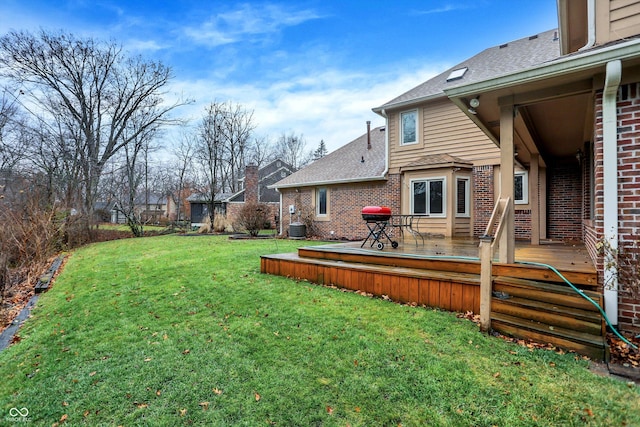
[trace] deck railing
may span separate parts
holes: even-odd
[[[491,310],[492,287],[493,285],[492,270],[493,256],[496,243],[500,242],[502,234],[504,230],[505,219],[509,212],[510,206],[510,197],[498,199],[495,205],[490,219],[485,230],[484,235],[480,237],[479,256],[481,263],[480,307],[480,316],[481,330],[488,331],[491,326],[490,318]]]

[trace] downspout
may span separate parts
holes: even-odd
[[[389,128],[388,117],[384,108],[380,112],[380,113],[385,119],[385,168],[382,174],[383,177],[387,175],[389,168],[389,146],[388,142],[389,134]]]
[[[279,205],[279,222],[280,222],[279,226],[280,230],[279,231],[279,235],[283,235],[283,208],[283,196],[282,192],[278,189],[275,189],[278,191],[279,195],[280,202]]]
[[[614,60],[607,63],[603,99],[603,176],[604,198],[603,236],[605,245],[604,260],[604,290],[605,310],[612,324],[617,325],[618,321],[618,285],[617,262],[618,236],[618,183],[617,138],[617,94],[621,79],[622,68],[620,60]]]
[[[595,18],[596,20],[595,11],[595,7],[596,0],[587,0],[587,24],[588,36],[587,43],[582,47],[578,50],[580,51],[589,49],[594,46],[596,37],[595,32]]]

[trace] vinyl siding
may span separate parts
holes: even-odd
[[[390,168],[391,172],[397,172],[404,166],[425,155],[442,154],[448,154],[475,163],[499,163],[499,149],[460,109],[447,99],[442,99],[419,107],[419,140],[417,144],[403,146],[399,146],[399,116],[403,110],[389,113],[389,144]]]
[[[597,4],[597,17],[596,34],[597,44],[602,44],[634,36],[640,34],[640,1],[636,0],[611,0],[609,1],[599,1]]]

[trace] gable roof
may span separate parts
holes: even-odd
[[[445,97],[444,90],[458,86],[486,80],[527,69],[558,58],[560,54],[560,48],[557,30],[550,30],[545,32],[486,49],[478,54],[462,62],[373,110],[378,113],[385,109],[412,105],[416,103],[435,98]],[[452,73],[457,71],[462,76],[458,77]],[[462,72],[465,67],[467,71]]]
[[[386,179],[385,175],[386,167],[386,149],[385,126],[375,128],[370,131],[371,148],[367,149],[367,133],[363,135],[294,173],[271,186],[273,188],[286,188],[319,185],[378,180]]]
[[[290,164],[280,159],[275,159],[258,170],[258,195],[259,201],[263,203],[272,202],[279,202],[279,195],[272,185],[284,177],[291,175],[296,170]],[[244,188],[228,196],[225,202],[245,202],[244,197],[246,188]],[[243,176],[238,180],[244,186],[245,177]]]
[[[423,169],[449,167],[458,167],[470,169],[473,167],[473,163],[458,157],[452,156],[448,154],[434,154],[432,155],[428,155],[421,157],[401,168],[404,172],[406,170]]]

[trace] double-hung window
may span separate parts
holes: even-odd
[[[417,215],[445,216],[445,178],[431,178],[422,180],[415,180],[411,182],[411,213]]]
[[[414,144],[418,142],[417,138],[417,134],[418,110],[412,110],[410,111],[402,112],[400,115],[400,144],[405,145]]]

